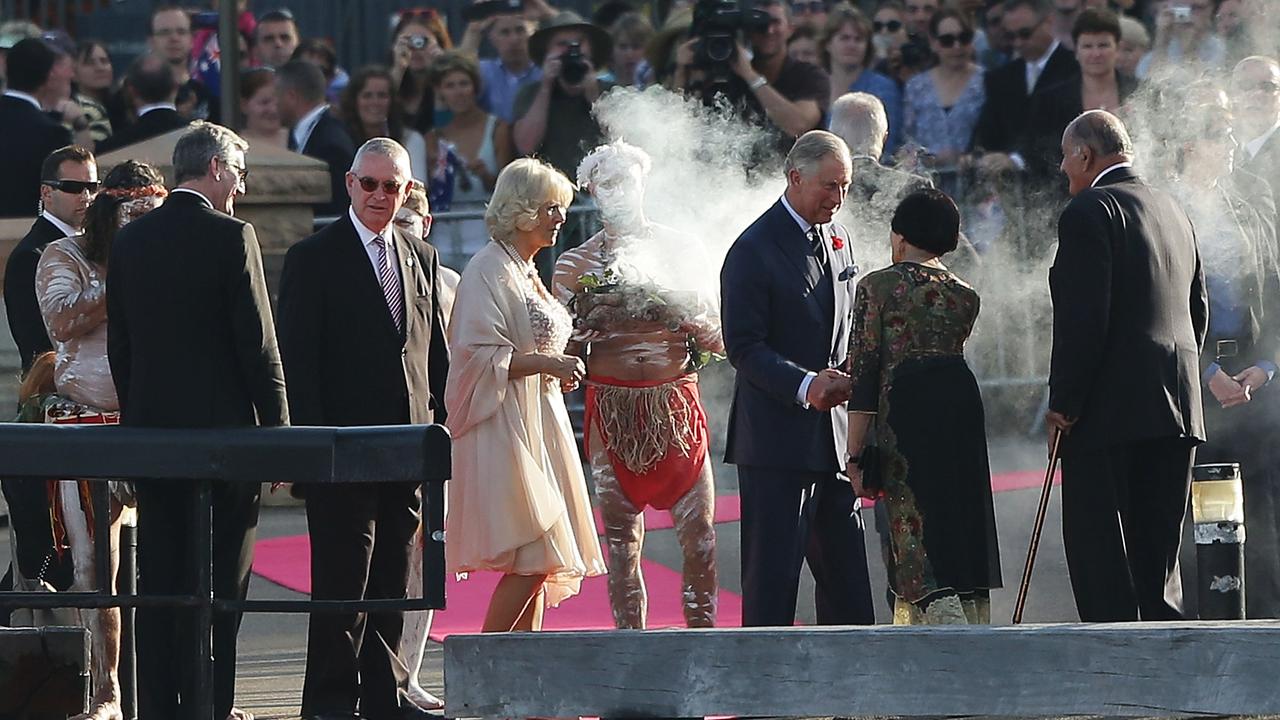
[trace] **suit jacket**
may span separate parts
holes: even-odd
[[[345,175],[350,169],[356,150],[353,141],[342,122],[328,108],[320,116],[305,145],[301,150],[302,154],[324,161],[328,166],[330,175],[331,195],[329,202],[317,204],[314,209],[317,215],[330,216],[343,214],[349,205],[349,199],[345,184]],[[292,128],[290,134],[290,143],[292,144]]]
[[[284,261],[279,298],[281,348],[289,385],[288,398],[293,422],[298,425],[330,425],[334,426],[439,423],[445,420],[444,389],[448,371],[448,352],[438,300],[439,266],[436,250],[423,240],[392,230],[399,265],[405,312],[405,329],[397,329],[370,260],[349,216],[345,216],[290,248]]]
[[[39,306],[35,288],[36,268],[42,252],[48,244],[63,237],[64,233],[48,220],[40,216],[13,250],[6,263],[4,278],[3,296],[10,331],[19,350],[23,371],[29,370],[33,357],[53,349],[52,342],[48,335]]]
[[[1026,79],[1026,61],[1020,58],[984,75],[986,100],[975,128],[974,147],[989,152],[1014,152],[1020,149],[1019,144],[1027,127],[1030,103]],[[1045,88],[1063,82],[1079,73],[1079,66],[1072,52],[1060,45],[1051,55],[1033,90]]]
[[[0,217],[32,217],[36,215],[39,201],[40,168],[46,157],[54,151],[72,143],[72,133],[47,114],[20,98],[0,96],[0,168],[5,169],[0,175]]]
[[[1256,156],[1250,160],[1242,147],[1236,167],[1260,177],[1268,182],[1272,205],[1280,212],[1280,132],[1275,132],[1262,147]],[[1248,192],[1257,188],[1242,188]]]
[[[1078,421],[1063,444],[1064,452],[1100,448],[1151,439],[1181,437],[1205,440],[1199,377],[1199,357],[1207,332],[1208,302],[1198,245],[1190,220],[1173,197],[1142,182],[1131,168],[1118,168],[1101,177],[1098,187],[1085,190],[1072,199],[1059,218],[1059,246],[1049,277],[1054,313],[1050,379],[1050,408]]]
[[[187,428],[288,425],[284,382],[258,242],[252,225],[210,208],[197,194],[174,191],[160,207],[122,228],[112,244],[107,282],[108,355],[121,406],[123,425]]]
[[[837,471],[847,440],[847,417],[843,407],[824,413],[804,408],[795,399],[806,372],[844,365],[847,355],[856,273],[847,230],[836,222],[820,227],[828,260],[826,271],[818,276],[810,266],[809,242],[780,200],[743,232],[728,251],[721,273],[722,330],[728,358],[737,372],[728,428],[726,462],[776,469],[819,472]],[[842,247],[835,250],[832,237],[840,237]]]
[[[97,152],[102,154],[147,140],[187,126],[191,122],[176,111],[166,108],[156,108],[137,118],[136,122],[121,129],[98,145]]]
[[[1040,81],[1028,101],[1030,105],[1025,129],[1018,143],[1019,151],[1026,161],[1028,173],[1039,185],[1055,187],[1065,203],[1067,184],[1058,167],[1062,158],[1061,143],[1066,126],[1084,111],[1082,77],[1077,74],[1062,81],[1049,84]],[[1117,72],[1116,77],[1120,100],[1124,102],[1138,87],[1137,81]]]

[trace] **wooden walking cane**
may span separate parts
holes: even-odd
[[[1046,473],[1021,582],[1016,600],[1012,623],[1020,625],[1027,598],[1032,572],[1046,516],[1048,504],[1050,498],[1053,479],[1059,459],[1060,442],[1063,434],[1061,428],[1055,428],[1052,439],[1049,463]]]

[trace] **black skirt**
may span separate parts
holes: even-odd
[[[948,356],[906,360],[895,368],[881,399],[878,439],[882,455],[882,478],[890,525],[890,579],[895,595],[916,603],[949,593],[968,593],[1002,586],[984,421],[983,405],[976,380],[962,356]]]

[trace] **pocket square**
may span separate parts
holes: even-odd
[[[838,275],[838,280],[842,282],[846,282],[854,278],[859,273],[859,269],[855,262],[845,267]]]

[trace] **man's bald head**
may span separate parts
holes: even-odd
[[[1280,63],[1274,58],[1263,56],[1249,56],[1240,61],[1232,71],[1231,84],[1231,96],[1234,112],[1243,136],[1241,140],[1247,142],[1268,132],[1280,122]]]
[[[844,94],[832,104],[830,130],[846,142],[852,155],[880,158],[883,153],[884,145],[889,131],[887,115],[881,101],[872,94],[861,92]]]

